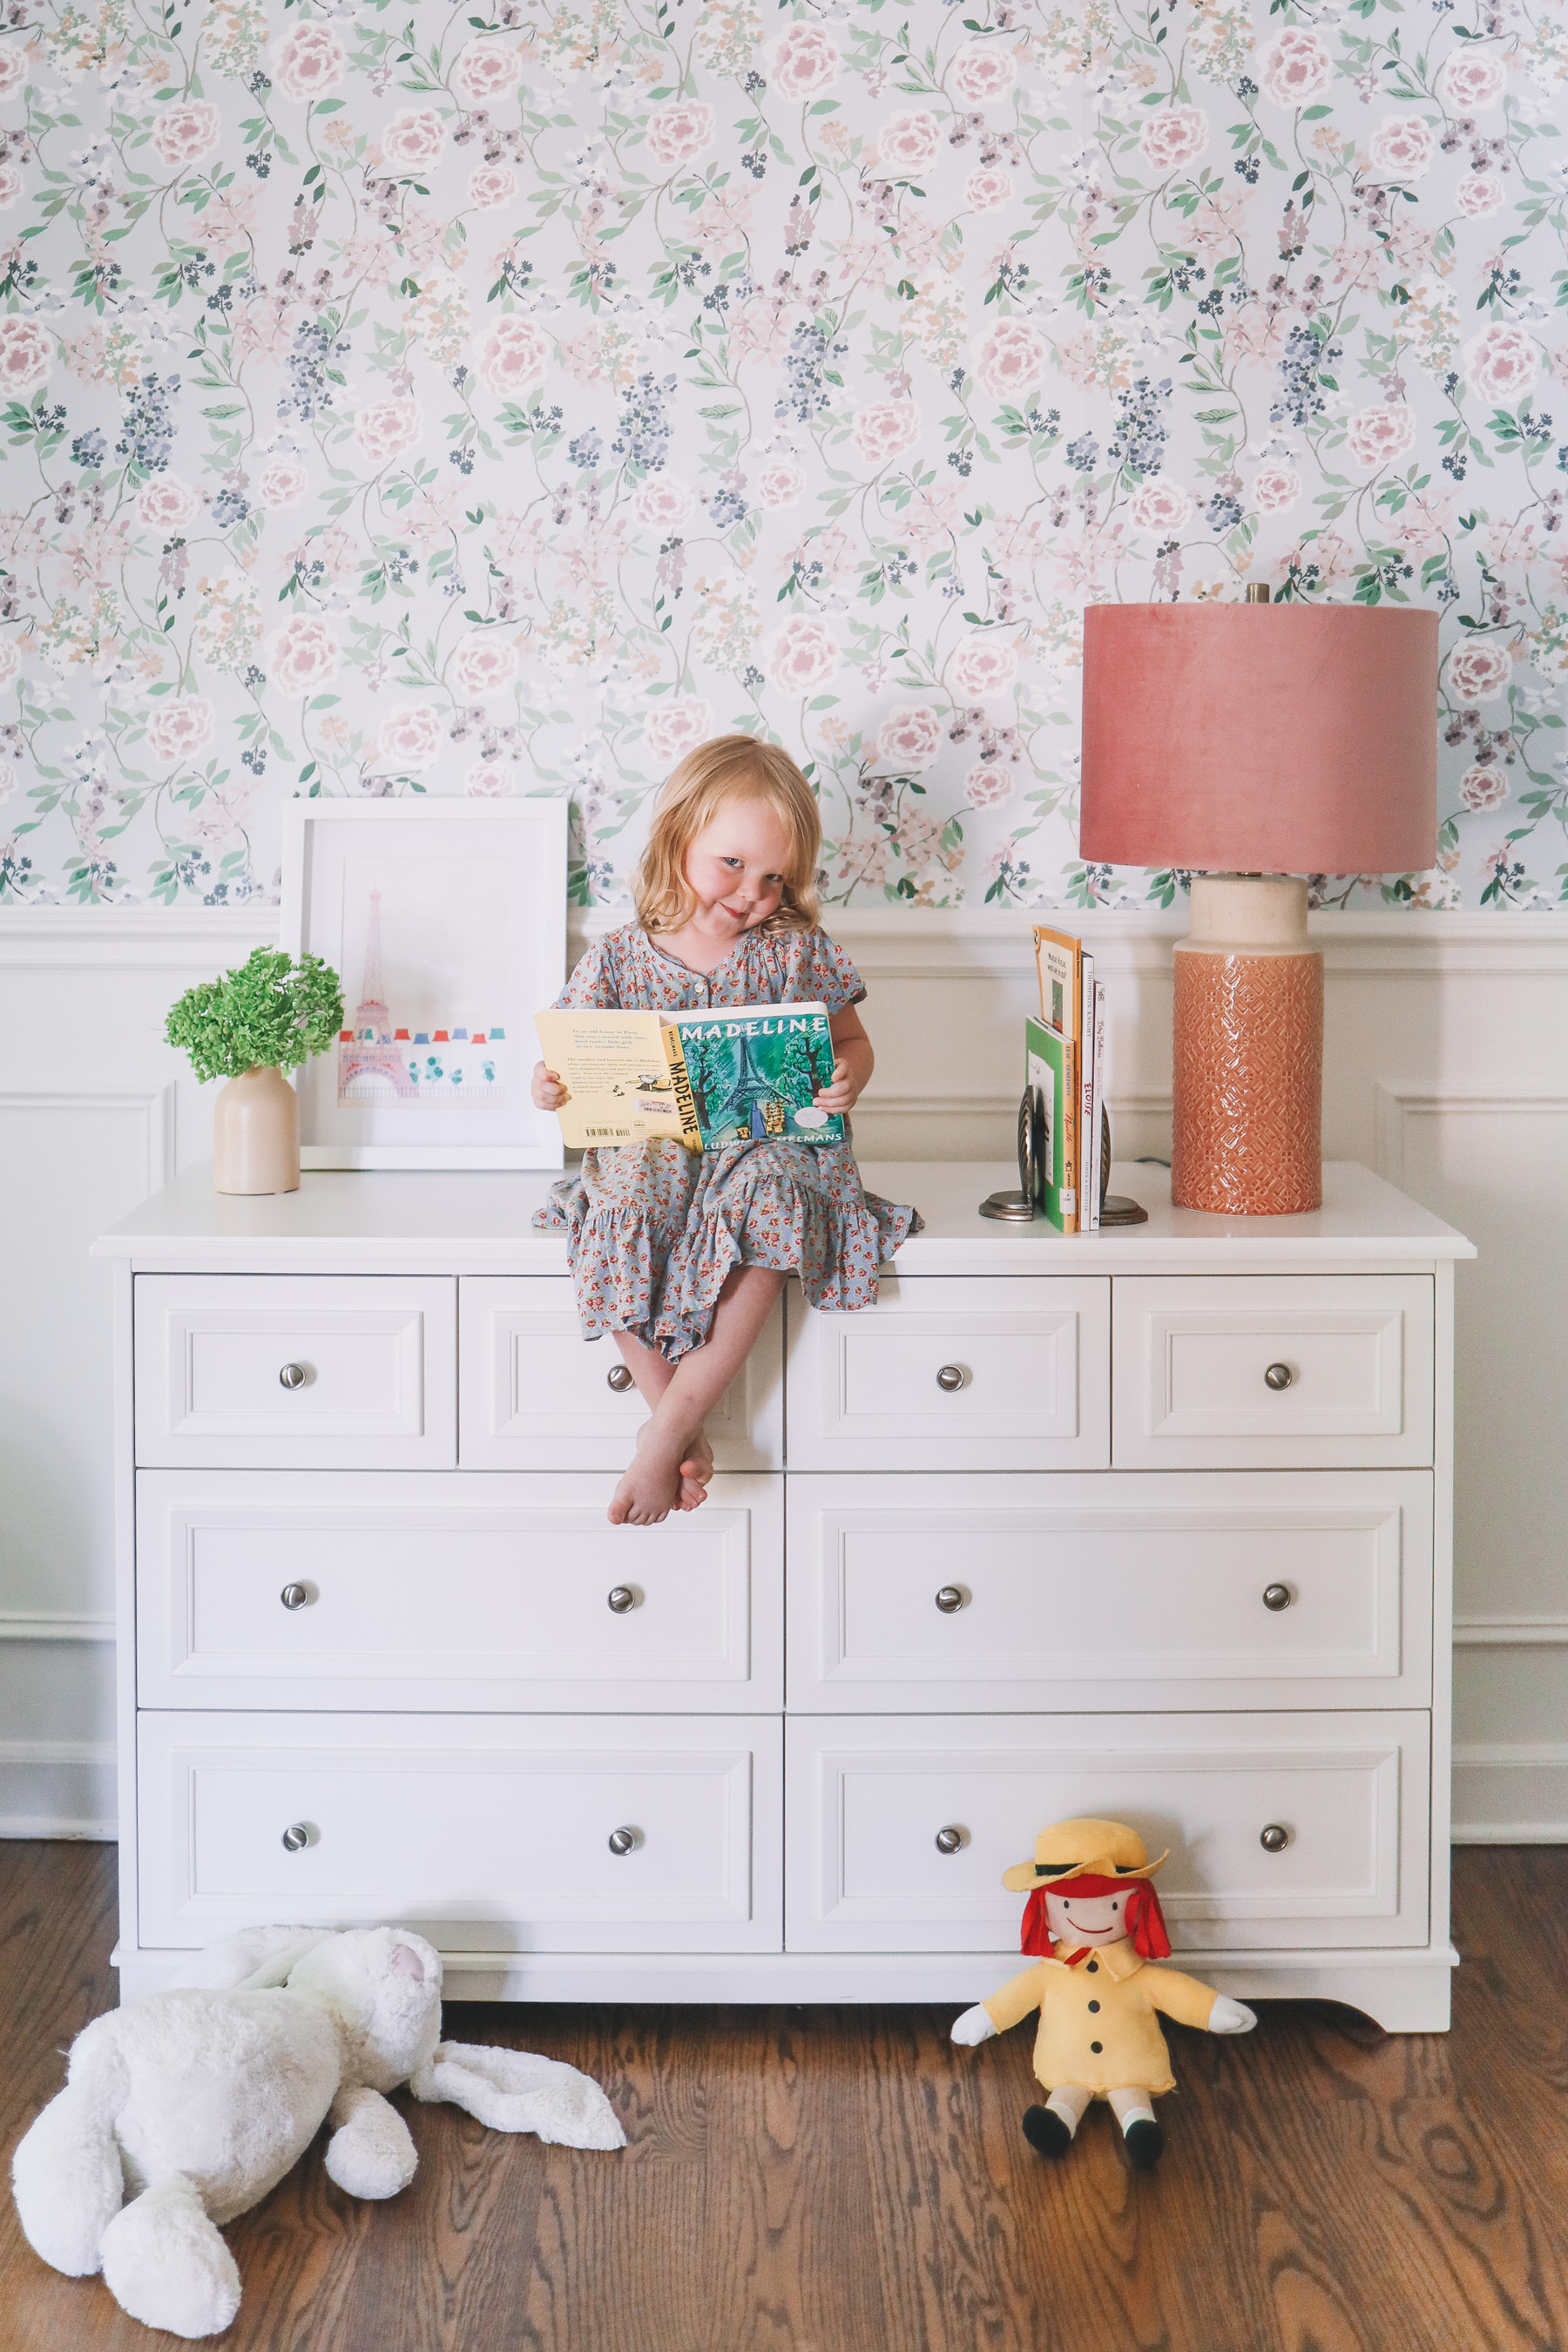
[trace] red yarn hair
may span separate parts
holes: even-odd
[[[1092,1874],[1080,1874],[1036,1887],[1028,1895],[1022,1921],[1021,1948],[1025,1956],[1056,1958],[1058,1947],[1047,1927],[1045,1900],[1047,1893],[1093,1897],[1125,1892],[1124,1916],[1129,1937],[1141,1959],[1169,1958],[1172,1949],[1157,1894],[1149,1880],[1112,1878]]]

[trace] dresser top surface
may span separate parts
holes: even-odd
[[[1112,1171],[1111,1190],[1131,1195],[1148,1210],[1148,1223],[1064,1238],[1041,1218],[1026,1229],[982,1219],[978,1204],[989,1192],[1016,1183],[1016,1172],[1000,1161],[868,1162],[861,1169],[868,1190],[919,1206],[926,1226],[897,1253],[896,1266],[909,1275],[1064,1275],[1421,1267],[1477,1254],[1465,1237],[1364,1168],[1351,1161],[1324,1163],[1322,1209],[1288,1218],[1223,1216],[1172,1208],[1168,1171],[1155,1164],[1121,1163]],[[216,1194],[209,1162],[191,1167],[152,1196],[95,1244],[93,1255],[129,1259],[136,1268],[264,1272],[302,1270],[431,1271],[556,1274],[567,1271],[564,1236],[533,1232],[531,1222],[552,1179],[543,1172],[307,1171],[297,1193],[261,1196]]]

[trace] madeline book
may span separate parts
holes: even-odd
[[[597,1009],[549,1009],[534,1016],[544,1061],[564,1084],[569,1098],[558,1112],[568,1148],[594,1148],[670,1137],[694,1151],[721,1150],[742,1140],[779,1140],[815,1145],[841,1143],[845,1135],[843,1117],[816,1108],[814,1096],[830,1083],[835,1058],[826,1007],[812,1003],[692,1010],[677,1013]]]

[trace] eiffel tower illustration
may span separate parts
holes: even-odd
[[[417,1098],[417,1089],[394,1042],[392,1019],[383,992],[379,889],[372,888],[362,996],[355,1013],[353,1040],[340,1045],[339,1089],[341,1097],[354,1079],[372,1073],[387,1078],[397,1097]]]

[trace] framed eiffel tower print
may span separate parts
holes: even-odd
[[[556,995],[565,972],[567,805],[563,798],[290,801],[285,813],[281,942],[294,956],[308,949],[331,963],[341,978],[346,1012],[335,1046],[299,1071],[302,1166],[316,1169],[551,1169],[563,1164],[559,1120],[530,1102],[534,1008]]]

